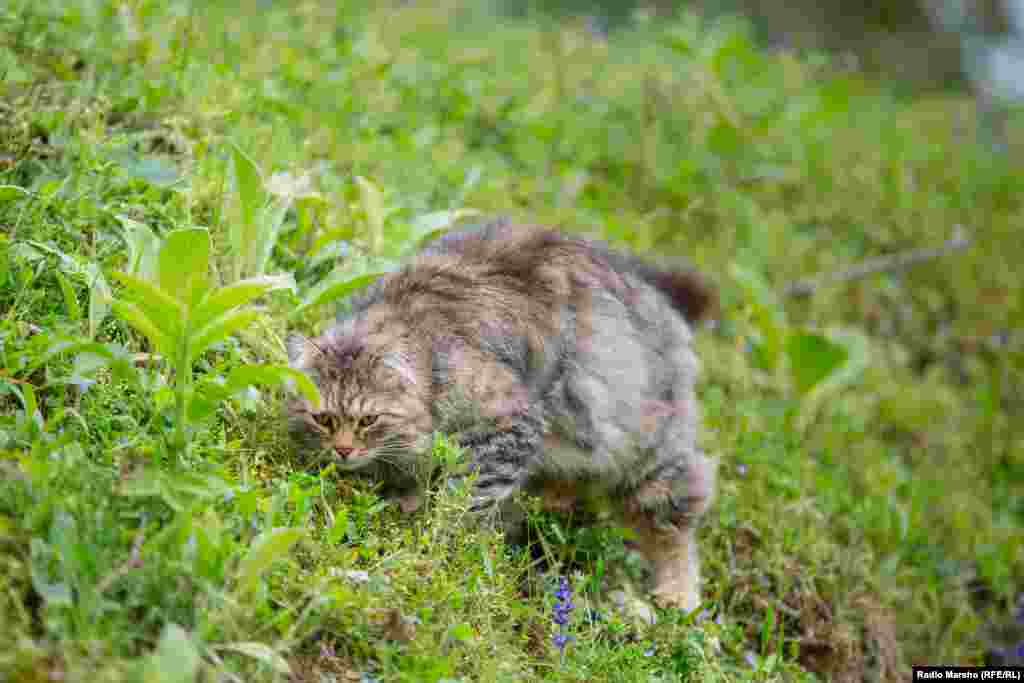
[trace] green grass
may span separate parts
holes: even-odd
[[[762,52],[736,21],[707,25],[685,17],[627,27],[604,43],[573,22],[495,18],[455,3],[341,10],[332,2],[251,2],[244,12],[217,3],[14,0],[0,10],[0,677],[13,681],[90,680],[268,680],[402,681],[897,680],[915,663],[981,663],[986,651],[1024,638],[1009,627],[1011,603],[1024,588],[1023,300],[1015,270],[1023,263],[1021,141],[1002,157],[975,143],[969,100],[953,95],[908,100],[865,75],[840,69],[823,56]],[[211,416],[181,418],[177,378],[136,330],[110,311],[105,291],[124,298],[115,271],[145,272],[123,237],[136,221],[163,237],[179,228],[209,228],[212,282],[227,286],[242,271],[232,246],[242,225],[271,240],[273,202],[289,204],[265,272],[291,275],[297,284],[259,299],[252,324],[195,359],[196,382],[239,376],[254,364],[283,363],[286,330],[319,330],[334,312],[316,299],[328,287],[393,266],[422,237],[463,208],[588,231],[640,251],[686,256],[719,282],[724,300],[718,327],[699,333],[706,445],[721,461],[721,492],[704,528],[706,612],[701,619],[663,613],[655,627],[635,623],[610,609],[609,591],[640,584],[641,574],[620,529],[578,530],[564,519],[535,514],[540,561],[463,522],[464,492],[441,487],[412,519],[383,503],[368,484],[310,468],[289,446],[279,417],[283,393],[269,386],[211,399]],[[961,225],[972,235],[972,247],[906,270],[821,286],[807,299],[781,295],[788,281],[849,268],[862,259],[941,244]],[[553,645],[553,589],[558,573],[571,579],[575,604],[564,654]],[[276,199],[238,175],[238,149],[277,187],[310,186]]]

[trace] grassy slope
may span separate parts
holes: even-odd
[[[1021,259],[1021,179],[955,131],[966,107],[959,101],[900,102],[860,75],[832,70],[824,60],[760,53],[734,27],[697,28],[690,22],[640,27],[605,43],[570,25],[560,36],[539,22],[501,25],[458,9],[343,12],[326,3],[254,3],[250,14],[211,8],[190,15],[187,2],[128,3],[120,13],[103,4],[13,1],[0,14],[0,185],[29,189],[0,191],[0,600],[0,669],[16,680],[43,680],[55,670],[74,680],[171,680],[196,651],[206,668],[269,681],[277,659],[259,643],[286,657],[296,675],[315,681],[317,670],[349,681],[368,671],[381,680],[706,680],[798,680],[808,670],[834,680],[895,679],[912,662],[979,662],[991,631],[1024,583],[1021,427],[1021,295],[1013,270]],[[575,578],[574,640],[561,658],[551,644],[549,579],[490,536],[462,528],[459,493],[444,491],[411,523],[352,481],[304,471],[281,437],[277,394],[230,406],[200,436],[188,470],[224,477],[232,488],[213,497],[184,485],[185,471],[172,465],[161,495],[133,496],[130,482],[149,462],[165,423],[160,398],[108,379],[81,390],[65,357],[33,367],[57,339],[84,335],[90,279],[64,264],[74,304],[62,293],[57,256],[25,242],[48,243],[77,263],[98,262],[108,272],[126,265],[117,215],[133,217],[161,231],[192,224],[211,227],[217,272],[227,272],[228,142],[239,144],[267,171],[310,171],[323,198],[312,229],[361,232],[365,223],[353,176],[369,177],[384,190],[394,227],[425,212],[466,206],[591,231],[639,249],[684,254],[718,279],[723,289],[722,325],[701,335],[708,449],[721,456],[722,492],[706,532],[706,588],[711,617],[697,626],[666,614],[653,629],[625,623],[603,606],[597,586],[634,573],[618,533],[577,534],[543,519],[550,557]],[[972,231],[973,249],[902,272],[819,289],[808,300],[768,300],[764,308],[783,330],[840,326],[867,334],[870,364],[818,405],[801,404],[784,366],[766,370],[757,359],[767,329],[730,273],[759,272],[772,292],[793,278],[840,269],[859,259],[946,241],[956,224]],[[280,341],[293,300],[282,294],[268,300],[259,330],[205,358],[199,370],[218,373],[246,361],[282,358]],[[250,592],[241,585],[239,562],[256,534],[281,525],[308,529],[307,537]],[[304,288],[324,273],[305,265],[308,237],[290,220],[272,270],[293,270]],[[35,386],[42,425],[26,418],[10,386]],[[139,350],[139,337],[110,317],[98,335]],[[603,620],[586,619],[591,601]]]

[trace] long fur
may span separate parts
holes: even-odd
[[[692,350],[689,324],[715,308],[711,288],[693,270],[667,271],[599,243],[539,227],[496,223],[481,230],[452,233],[430,245],[403,270],[385,277],[354,300],[350,312],[311,344],[321,352],[292,351],[293,363],[316,378],[328,399],[327,409],[354,423],[362,411],[384,413],[383,424],[409,446],[403,454],[388,449],[386,467],[372,460],[377,437],[367,434],[368,462],[380,476],[399,476],[404,492],[412,486],[406,474],[430,454],[412,447],[435,429],[455,435],[471,455],[476,476],[474,510],[506,509],[516,491],[597,490],[617,504],[624,520],[637,530],[642,552],[654,563],[655,595],[663,602],[691,608],[699,601],[695,528],[713,496],[715,468],[696,445],[699,410],[694,392],[699,363]],[[292,416],[298,430],[311,423],[299,404]]]

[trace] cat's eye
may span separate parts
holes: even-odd
[[[322,427],[329,430],[333,430],[337,423],[337,419],[333,414],[327,413],[319,413],[314,415],[314,419],[317,424]]]
[[[363,417],[359,419],[358,426],[362,429],[366,429],[375,424],[377,420],[377,416],[373,415],[368,415]]]

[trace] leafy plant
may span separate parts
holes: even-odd
[[[383,192],[369,179],[357,175],[355,179],[359,192],[359,202],[363,217],[362,232],[366,236],[364,249],[355,249],[347,242],[348,254],[322,281],[310,288],[292,315],[297,316],[308,309],[334,301],[368,286],[380,277],[397,269],[401,259],[413,253],[429,241],[443,234],[461,220],[479,215],[479,211],[464,208],[423,214],[410,221],[387,220],[396,211],[386,205]],[[352,236],[352,228],[345,228],[325,232],[314,243],[308,255],[315,260],[320,252],[328,252],[331,245]]]
[[[232,175],[236,193],[232,201],[236,209],[237,219],[230,222],[229,235],[232,251],[232,280],[239,280],[247,276],[262,276],[265,272],[288,210],[298,200],[304,203],[317,200],[319,196],[309,186],[309,176],[294,178],[286,174],[278,174],[265,181],[254,161],[237,146],[232,146]]]
[[[791,327],[787,322],[785,314],[775,296],[758,272],[735,263],[731,264],[731,274],[744,296],[744,305],[752,333],[749,337],[753,356],[760,367],[769,372],[784,371],[788,376],[790,386],[802,403],[801,425],[806,426],[816,408],[824,398],[855,382],[868,366],[868,342],[863,334],[835,329],[822,332]]]
[[[283,384],[290,381],[314,403],[319,401],[317,389],[307,377],[287,367],[270,365],[236,367],[223,382],[207,380],[196,385],[193,381],[193,362],[207,349],[253,322],[258,314],[242,307],[263,294],[290,285],[287,278],[265,276],[246,279],[222,288],[211,287],[208,271],[210,245],[208,230],[201,228],[186,228],[169,232],[157,253],[157,276],[155,284],[140,277],[121,272],[114,276],[124,285],[126,296],[112,303],[115,313],[145,335],[154,351],[163,357],[172,371],[175,402],[174,432],[169,444],[175,454],[182,456],[187,453],[190,435],[189,423],[207,417],[220,400],[254,384]]]

